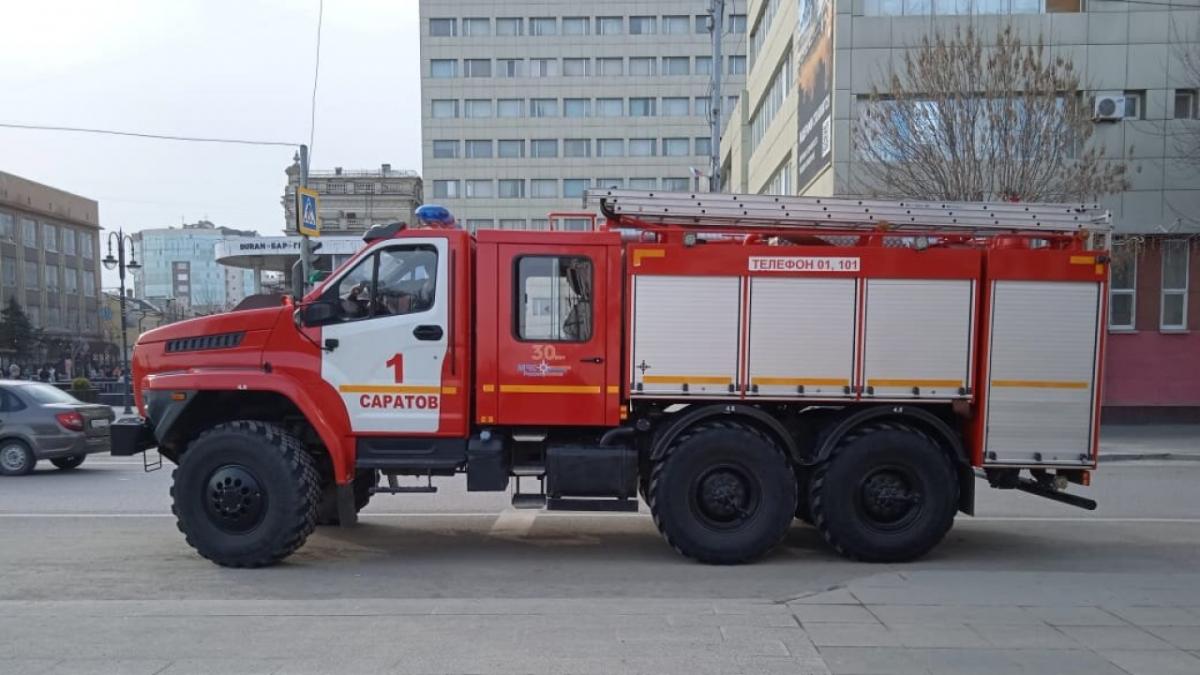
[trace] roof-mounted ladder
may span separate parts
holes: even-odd
[[[1081,233],[1096,236],[1105,244],[1111,231],[1110,213],[1096,204],[1057,204],[1037,203],[897,201],[844,198],[665,192],[616,189],[588,189],[583,198],[585,207],[598,207],[606,217],[619,223],[619,227],[636,227],[642,224],[728,228],[767,228],[776,229],[827,228],[843,232],[878,232],[883,226],[889,232],[897,234],[950,230],[957,234],[986,237],[1017,233],[1023,234],[1070,235]]]

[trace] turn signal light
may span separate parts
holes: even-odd
[[[84,420],[80,413],[72,411],[73,412],[59,413],[55,415],[59,424],[64,428],[71,431],[76,431],[80,432],[85,430]]]

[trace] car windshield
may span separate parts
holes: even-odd
[[[21,392],[37,403],[43,404],[64,403],[80,403],[80,401],[66,392],[53,386],[45,384],[30,384],[21,386]]]

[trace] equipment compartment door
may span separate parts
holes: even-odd
[[[1021,281],[995,281],[991,293],[989,374],[986,419],[985,463],[989,465],[1008,464],[1026,465],[1091,464],[1096,411],[1096,380],[1101,323],[1101,283],[1095,282]]]
[[[631,357],[634,394],[689,394],[727,397],[734,394],[738,378],[739,326],[741,315],[741,278],[734,276],[679,276],[635,275],[632,281],[633,317]]]
[[[850,396],[854,365],[855,328],[858,281],[854,279],[751,277],[748,369],[751,395],[763,396],[837,398]]]
[[[608,392],[606,373],[611,359],[607,347],[607,245],[500,245],[497,297],[497,365],[498,409],[497,422],[504,424],[599,426],[605,424]]]

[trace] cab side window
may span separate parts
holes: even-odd
[[[406,315],[431,310],[435,302],[438,256],[435,248],[428,246],[399,246],[383,249],[363,259],[328,290],[324,297],[339,304],[341,321],[353,321],[388,316]]]
[[[593,316],[592,312],[593,266],[590,258],[574,256],[522,256],[516,260],[516,331],[518,339],[528,341],[586,342],[592,338]]]

